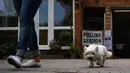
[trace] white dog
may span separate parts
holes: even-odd
[[[88,64],[89,62],[89,67],[93,67],[94,66],[94,62],[96,62],[97,65],[101,67],[105,66],[104,65],[104,63],[106,59],[111,57],[112,56],[112,52],[108,51],[107,50],[105,46],[101,45],[92,44],[88,46],[89,47],[84,46],[84,54],[83,52],[84,59],[88,60],[89,61]]]

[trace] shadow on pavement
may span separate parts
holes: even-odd
[[[106,66],[102,67],[97,66],[91,67],[87,66],[85,67],[80,67],[83,68],[88,68],[86,69],[92,68],[90,69],[95,68],[102,68],[100,69],[105,68],[110,68],[110,66]]]

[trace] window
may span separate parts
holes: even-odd
[[[105,15],[104,16],[105,10],[105,8],[103,7],[87,7],[83,8],[83,15],[84,13],[83,20],[83,29],[86,30],[104,30],[104,26],[105,22],[104,24],[105,19],[104,21]],[[95,14],[95,12],[96,12],[96,13]]]
[[[103,30],[104,28],[104,18],[102,17],[96,17],[94,18],[95,17],[91,18],[87,21],[86,28],[88,30]]]
[[[44,27],[48,26],[48,0],[43,0],[43,1],[39,9],[39,20],[40,24],[39,25],[40,27],[44,26]]]
[[[45,49],[49,47],[45,47],[46,45],[48,45],[48,22],[49,20],[48,20],[48,14],[50,14],[48,13],[48,0],[43,0],[41,5],[40,5],[40,8],[39,8],[39,28],[37,29],[39,32],[38,32],[39,39],[38,39],[39,40],[39,46],[40,46],[40,49],[44,49],[45,48]],[[41,47],[42,46],[42,47]],[[43,47],[44,46],[44,47]]]
[[[73,13],[72,14],[73,9],[73,5],[72,7],[73,3],[72,4],[73,0],[54,0],[54,26],[68,26],[73,25],[73,19],[72,15]]]
[[[43,2],[40,7],[39,10],[39,29],[38,27],[39,31],[39,43],[40,49],[47,49],[49,48],[49,44],[51,40],[61,38],[60,35],[63,32],[72,32],[71,34],[72,34],[69,38],[72,40],[69,40],[70,43],[73,43],[73,3],[74,0],[43,0]],[[65,44],[63,44],[63,46],[68,46]],[[68,42],[66,43],[69,44]],[[62,40],[64,40],[63,38]]]
[[[48,31],[46,30],[40,30],[39,33],[39,45],[47,45],[48,43],[47,38],[48,40]]]
[[[60,40],[60,44],[63,46],[67,46],[73,43],[73,32],[70,30],[55,30],[54,33],[54,38]]]
[[[73,0],[54,0],[54,39],[58,39],[61,40],[61,45],[63,46],[67,46],[73,43]],[[66,35],[61,35],[63,33]]]
[[[17,42],[18,35],[18,31],[16,30],[6,30],[4,31],[0,30],[0,35],[1,33],[0,40],[0,45],[2,45],[11,41]]]
[[[34,19],[35,19],[36,27],[35,25],[36,31],[37,33],[39,37],[38,36],[39,48],[42,49],[49,49],[49,41],[53,40],[54,39],[59,38],[60,34],[63,32],[72,32],[73,30],[73,10],[74,12],[73,5],[73,1],[75,0],[43,0],[42,4],[41,4],[39,9]],[[2,41],[4,43],[10,40],[8,40],[8,39],[14,35],[17,37],[18,37],[19,31],[18,17],[15,11],[13,4],[13,0],[4,0],[5,2],[5,6],[7,10],[6,15],[0,16],[0,34],[3,34],[0,36],[1,42],[0,42],[2,45]],[[72,44],[73,40],[73,34],[72,36],[71,34],[69,42],[70,41]],[[7,41],[2,40],[7,37]],[[63,46],[65,45],[67,44],[63,44]],[[18,39],[16,38],[15,38],[16,40]]]
[[[0,27],[18,27],[18,18],[15,11],[13,4],[13,1],[11,0],[4,0],[5,4],[6,12],[4,16],[0,16]]]
[[[6,11],[3,16],[2,14],[0,17],[0,34],[1,34],[0,38],[1,42],[0,40],[0,45],[13,41],[17,42],[18,38],[18,18],[15,11],[13,3],[13,0],[4,0]]]

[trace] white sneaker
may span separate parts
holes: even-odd
[[[21,64],[22,58],[21,58],[17,56],[10,55],[7,59],[8,63],[15,66],[17,68],[21,68]]]
[[[41,62],[35,62],[34,60],[30,60],[25,63],[21,65],[23,66],[21,67],[26,68],[33,68],[31,67],[37,68],[41,67]]]

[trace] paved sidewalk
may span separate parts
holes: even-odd
[[[88,65],[86,60],[80,59],[42,59],[42,64],[43,64],[41,68],[25,68],[17,69],[12,66],[8,64],[6,60],[0,60],[0,73],[130,73],[130,59],[108,59],[105,64],[105,67],[103,68],[97,68],[99,67],[92,68],[88,68]],[[25,59],[24,62],[26,61]]]

